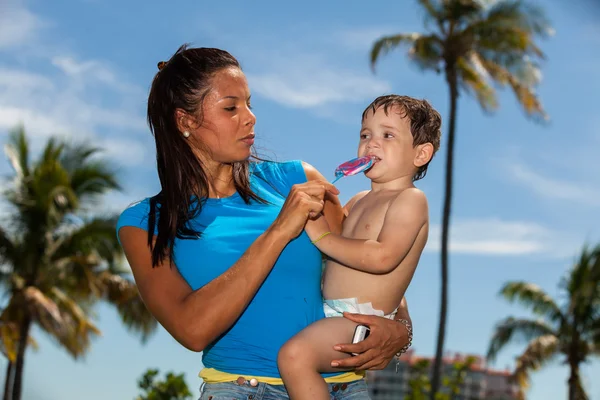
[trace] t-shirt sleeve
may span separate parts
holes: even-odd
[[[306,182],[307,178],[301,160],[292,160],[294,161],[278,162],[263,162],[257,165],[256,172],[260,174],[262,178],[266,180],[278,190],[282,195],[287,196],[289,193],[293,185]]]
[[[128,226],[136,227],[148,231],[148,220],[150,208],[150,204],[149,199],[145,199],[130,206],[122,212],[117,222],[116,231],[117,237],[120,244],[119,231],[121,227]],[[157,227],[155,227],[155,234],[157,234]]]

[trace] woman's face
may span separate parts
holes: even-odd
[[[202,104],[202,122],[200,126],[196,124],[189,124],[192,128],[188,130],[190,134],[188,140],[200,150],[202,157],[207,161],[211,160],[218,163],[231,163],[245,160],[249,158],[254,140],[254,127],[256,119],[250,108],[250,92],[245,75],[239,68],[229,67],[215,73],[211,80],[211,87]]]

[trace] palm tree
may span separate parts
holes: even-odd
[[[98,157],[99,149],[85,145],[75,145],[53,138],[47,142],[40,158],[33,163],[30,159],[30,146],[24,131],[21,127],[11,134],[5,152],[16,174],[3,194],[10,208],[9,221],[0,228],[0,263],[3,267],[0,279],[9,300],[0,316],[3,350],[9,361],[5,383],[5,399],[21,400],[22,380],[26,347],[31,343],[30,332],[34,324],[50,336],[76,360],[89,349],[92,339],[101,333],[91,319],[92,308],[101,299],[116,306],[126,326],[146,339],[156,326],[156,322],[144,307],[135,285],[120,266],[122,256],[115,232],[116,216],[93,215],[102,194],[119,188],[114,172],[108,168],[106,162]]]
[[[582,385],[579,366],[593,356],[600,356],[600,245],[591,250],[584,248],[575,265],[559,285],[560,291],[559,298],[564,299],[564,303],[558,303],[539,287],[528,282],[507,282],[499,293],[510,302],[519,302],[533,312],[537,319],[508,317],[497,324],[488,352],[488,357],[492,362],[497,355],[508,343],[522,338],[529,343],[517,360],[514,376],[523,391],[529,386],[529,372],[537,370],[562,355],[570,370],[570,376],[568,380],[569,392],[569,400],[584,400],[588,398]]]
[[[382,37],[374,42],[371,52],[371,65],[373,69],[381,56],[403,45],[407,45],[409,58],[421,69],[443,73],[449,88],[450,109],[447,141],[445,145],[447,150],[441,243],[441,291],[439,329],[433,373],[431,399],[433,400],[439,388],[440,383],[448,304],[448,244],[453,182],[453,165],[458,99],[461,92],[467,92],[474,96],[484,111],[490,112],[498,108],[494,85],[502,87],[509,85],[528,116],[547,118],[534,90],[540,76],[537,62],[545,57],[533,40],[538,36],[543,37],[550,33],[549,26],[540,10],[519,0],[486,1],[482,0],[417,0],[425,13],[425,33],[405,33]]]

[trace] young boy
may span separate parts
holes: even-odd
[[[364,173],[371,181],[371,190],[359,193],[352,198],[345,207],[346,216],[341,235],[332,234],[323,217],[307,224],[306,231],[315,244],[329,259],[326,266],[323,284],[324,309],[326,318],[311,325],[289,340],[279,351],[278,367],[291,399],[330,399],[328,388],[319,372],[340,371],[330,365],[331,359],[344,358],[332,348],[336,344],[350,341],[357,324],[341,316],[344,311],[394,318],[397,309],[412,278],[427,239],[429,225],[426,195],[414,186],[413,182],[424,177],[429,163],[439,147],[441,116],[427,101],[414,99],[406,96],[390,95],[377,98],[363,113],[358,152],[358,156],[372,156],[375,160],[373,166]]]

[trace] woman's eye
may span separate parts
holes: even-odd
[[[227,111],[231,111],[229,112],[235,111],[236,107],[234,106],[232,107],[223,108]]]
[[[395,137],[393,135],[389,133],[385,133],[384,136],[384,138],[391,138]]]
[[[364,134],[361,134],[360,137],[360,139],[367,139],[368,135]]]

